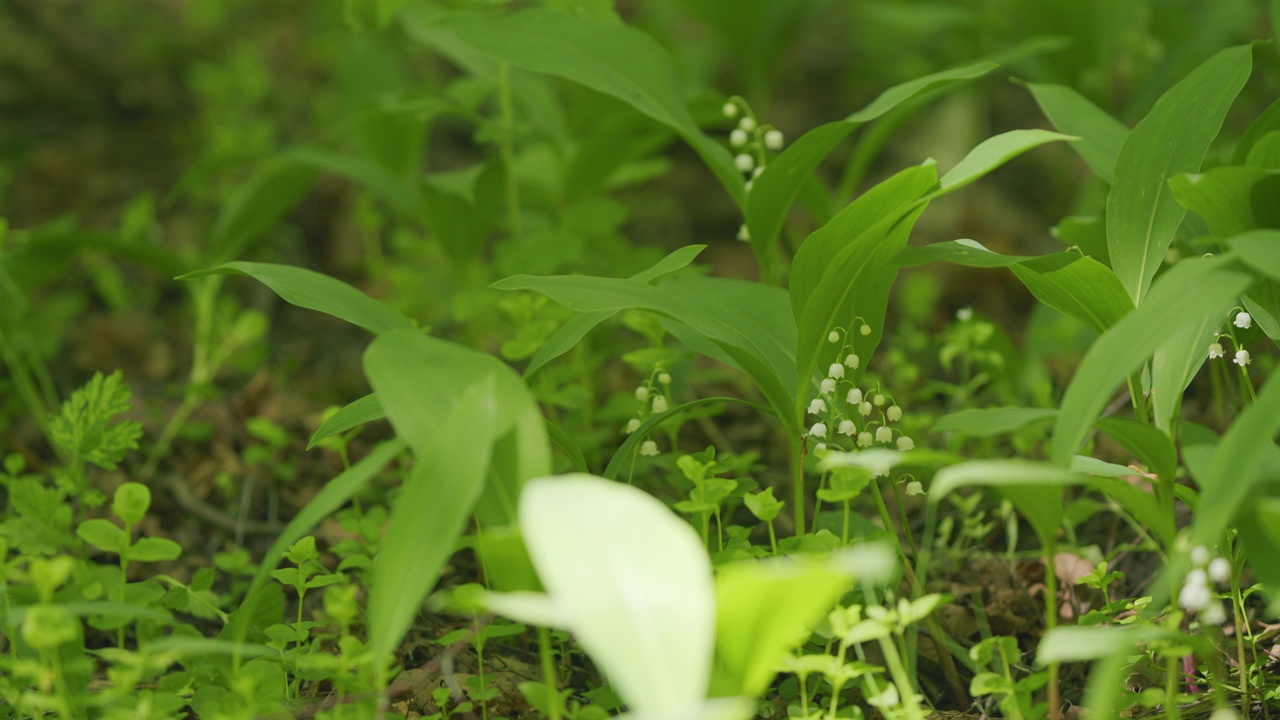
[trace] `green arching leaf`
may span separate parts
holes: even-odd
[[[716,577],[717,613],[717,651],[721,668],[728,677],[726,692],[756,697],[763,693],[779,669],[781,660],[810,634],[810,628],[825,616],[856,579],[875,583],[886,579],[893,569],[894,557],[887,548],[877,545],[865,545],[822,558],[800,561],[785,559],[734,562],[721,567]]]
[[[279,157],[283,161],[344,177],[368,189],[387,202],[404,217],[418,223],[424,222],[426,214],[422,196],[414,185],[407,182],[379,163],[364,157],[343,155],[316,148],[297,148],[282,153]]]
[[[1275,131],[1280,130],[1280,99],[1278,99],[1258,116],[1238,142],[1232,156],[1231,165],[1246,165],[1252,150],[1258,141]]]
[[[1225,241],[1233,253],[1252,269],[1273,280],[1280,280],[1280,230],[1253,230]]]
[[[571,436],[557,425],[548,421],[546,425],[549,438],[554,445],[561,450],[570,461],[575,472],[589,473],[590,469],[581,449]]]
[[[1088,484],[1117,503],[1142,526],[1151,531],[1164,548],[1172,547],[1177,531],[1172,517],[1168,514],[1152,492],[1136,487],[1127,479],[1120,478],[1133,476],[1133,471],[1124,467],[1125,475],[1118,477],[1107,475],[1095,475],[1088,479]],[[1085,463],[1080,463],[1073,466],[1076,471],[1089,472]]]
[[[929,429],[933,433],[953,432],[972,437],[990,437],[1010,432],[1057,416],[1057,410],[1052,408],[1015,408],[987,408],[963,410],[940,417]]]
[[[1100,419],[1095,423],[1096,427],[1116,441],[1145,464],[1154,473],[1167,482],[1172,482],[1177,466],[1177,450],[1169,436],[1163,431],[1153,426],[1125,418],[1111,417]]]
[[[1072,89],[1059,85],[1026,83],[1027,87],[1046,116],[1061,133],[1080,137],[1079,142],[1073,144],[1073,148],[1096,174],[1109,184],[1113,182],[1116,163],[1121,148],[1129,133],[1129,129],[1123,124]]]
[[[415,448],[416,462],[393,508],[374,563],[368,605],[369,643],[377,658],[388,658],[403,638],[450,557],[484,488],[492,450],[500,426],[497,376],[488,373],[475,381],[459,394],[458,401],[447,414],[440,415],[438,427]],[[376,390],[387,392],[382,381],[398,369],[393,363],[384,363],[382,356],[396,335],[376,339],[366,354],[367,371]],[[396,424],[397,412],[391,412],[392,422]]]
[[[397,438],[379,444],[365,457],[326,484],[286,526],[267,551],[239,607],[224,630],[223,637],[237,641],[243,641],[268,578],[284,556],[287,549],[353,497],[388,464],[407,448],[403,439]]]
[[[876,185],[846,207],[826,224],[809,235],[800,247],[793,259],[789,292],[791,309],[798,324],[802,318],[810,298],[829,269],[834,258],[852,244],[865,244],[874,242],[875,238],[862,239],[861,235],[887,217],[900,213],[937,183],[936,170],[930,163],[905,169]]]
[[[1136,306],[1143,299],[1186,211],[1168,191],[1167,180],[1178,173],[1198,171],[1207,149],[1220,130],[1225,115],[1251,72],[1252,45],[1224,49],[1209,59],[1159,99],[1150,113],[1133,129],[1121,149],[1107,203],[1107,233],[1111,264]]]
[[[392,330],[415,327],[413,321],[393,308],[371,298],[355,288],[339,280],[317,272],[297,267],[276,264],[236,261],[184,275],[178,279],[187,279],[216,274],[235,274],[249,276],[265,284],[286,301],[297,306],[329,314],[361,327],[376,335]]]
[[[1075,137],[1038,129],[1023,129],[1009,131],[986,139],[972,150],[939,180],[939,188],[929,197],[935,197],[954,191],[979,179],[1022,153],[1048,143],[1058,141],[1075,141]]]
[[[601,311],[581,314],[569,320],[554,333],[547,340],[530,361],[524,372],[526,380],[531,381],[548,362],[562,355],[576,345],[585,335],[602,322],[613,316],[617,312]],[[653,266],[628,278],[638,282],[650,283],[666,275],[688,266],[706,246],[702,245],[692,245],[673,251]]]
[[[1070,252],[1062,252],[1038,257],[1006,256],[994,253],[972,240],[960,240],[904,249],[892,261],[900,265],[914,265],[937,260],[945,260],[973,267],[1008,267],[1040,301],[1102,332],[1133,307],[1123,288],[1110,270],[1092,258]]]
[[[385,413],[376,393],[371,393],[348,404],[335,413],[318,428],[308,442],[307,450],[314,448],[321,441],[350,429],[385,417]]]
[[[640,30],[608,20],[545,9],[536,9],[499,16],[460,16],[448,24],[465,44],[489,55],[533,71],[559,76],[622,100],[653,119],[675,130],[702,158],[739,206],[744,202],[744,181],[727,149],[702,133],[687,108],[678,65],[662,46]]]
[[[789,211],[804,184],[824,158],[846,137],[861,125],[879,118],[902,104],[943,88],[981,77],[997,67],[994,63],[980,62],[929,75],[889,88],[863,109],[849,116],[844,120],[826,124],[804,134],[767,165],[763,173],[753,181],[752,192],[747,196],[746,217],[753,249],[762,268],[768,274],[777,266],[777,239]]]
[[[928,491],[928,501],[935,505],[949,493],[964,487],[989,487],[997,489],[1015,505],[1023,516],[1032,526],[1045,547],[1052,546],[1063,517],[1062,488],[1067,485],[1085,482],[1084,477],[1070,470],[1045,463],[1015,459],[971,461],[948,466],[938,471]]]
[[[1193,320],[1189,319],[1172,329],[1167,338],[1158,345],[1152,358],[1151,371],[1151,403],[1155,426],[1165,432],[1169,432],[1180,415],[1181,401],[1184,392],[1208,357],[1208,349],[1221,325],[1222,317],[1205,316]]]
[[[1052,235],[1068,247],[1075,247],[1085,254],[1110,268],[1110,259],[1106,239],[1105,219],[1100,216],[1069,216],[1063,218],[1051,231]]]
[[[1255,279],[1232,255],[1185,260],[1176,265],[1151,287],[1150,299],[1110,327],[1092,346],[1080,364],[1064,396],[1053,434],[1052,459],[1055,464],[1066,465],[1118,386],[1152,354],[1168,335],[1182,325],[1200,323],[1205,318],[1221,318]]]
[[[1223,436],[1214,453],[1212,465],[1205,477],[1197,478],[1202,491],[1202,497],[1192,529],[1193,544],[1211,546],[1220,542],[1222,535],[1245,505],[1257,483],[1267,478],[1263,470],[1277,453],[1275,439],[1280,430],[1280,375],[1273,375],[1260,390],[1255,401],[1243,409]]]
[[[461,400],[460,393],[490,375],[497,384],[497,416],[487,444],[483,449],[488,464],[491,453],[493,473],[476,506],[476,516],[486,526],[502,526],[514,523],[518,494],[524,480],[551,472],[550,451],[543,418],[522,380],[511,368],[490,355],[408,330],[387,333],[377,338],[365,355],[365,372],[397,434],[404,438],[419,458],[434,450],[434,438],[443,420]]]
[[[239,255],[251,244],[274,226],[310,189],[316,174],[313,169],[284,157],[270,159],[259,167],[249,182],[241,186],[223,206],[211,232],[208,257],[216,262],[229,260]]]
[[[1260,227],[1280,227],[1280,172],[1247,166],[1216,167],[1204,173],[1174,175],[1170,180],[1169,186],[1175,198],[1181,205],[1203,217],[1215,237],[1226,238]]]
[[[579,312],[613,312],[623,309],[646,309],[677,320],[714,344],[757,383],[788,432],[799,436],[798,420],[788,410],[794,401],[794,370],[781,339],[769,336],[777,324],[764,325],[744,307],[733,308],[723,315],[708,313],[700,302],[685,302],[685,296],[695,297],[699,294],[696,287],[688,293],[666,291],[665,285],[656,287],[632,280],[574,276],[535,277],[522,275],[508,278],[493,284],[494,288],[535,290]],[[750,289],[754,293],[782,293],[779,289],[760,286]],[[717,298],[703,294],[707,303],[722,302]]]
[[[1280,130],[1273,130],[1260,138],[1250,151],[1247,160],[1247,165],[1272,170],[1280,170]]]
[[[1274,341],[1280,342],[1280,282],[1270,279],[1265,279],[1258,282],[1245,296],[1242,300],[1245,308],[1251,315],[1253,320],[1264,333]]]

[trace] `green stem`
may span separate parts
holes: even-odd
[[[552,655],[549,631],[544,626],[537,629],[542,673],[548,691],[549,703],[549,720],[561,720],[561,700],[557,684],[554,663]]]
[[[1043,549],[1045,560],[1045,576],[1046,582],[1045,617],[1046,631],[1050,632],[1056,627],[1058,614],[1057,601],[1058,580],[1054,563],[1056,552],[1056,543],[1049,537]],[[1048,702],[1050,720],[1059,720],[1061,716],[1061,694],[1059,680],[1060,663],[1055,661],[1049,664]]]
[[[1132,404],[1134,409],[1135,415],[1140,422],[1149,425],[1151,421],[1146,398],[1142,392],[1141,375],[1141,368],[1128,376],[1127,383]]]
[[[1181,670],[1181,658],[1170,656],[1166,661],[1166,678],[1164,707],[1167,720],[1180,720],[1181,716],[1177,701],[1178,681]]]
[[[805,535],[805,524],[806,520],[805,505],[804,470],[804,452],[803,441],[797,437],[790,441],[791,447],[793,490],[793,501],[794,535],[798,537]]]

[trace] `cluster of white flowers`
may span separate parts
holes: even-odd
[[[1208,549],[1202,546],[1196,546],[1190,553],[1192,568],[1188,573],[1178,597],[1178,605],[1186,610],[1196,612],[1201,623],[1207,625],[1220,625],[1227,621],[1226,613],[1210,585],[1210,581],[1220,586],[1228,584],[1231,578],[1231,566],[1229,561],[1222,556],[1213,557]]]
[[[1251,363],[1251,354],[1238,343],[1230,327],[1227,334],[1219,334],[1214,337],[1214,341],[1210,344],[1208,354],[1209,359],[1221,358],[1226,356],[1226,350],[1220,340],[1224,337],[1229,338],[1237,349],[1233,356],[1232,362],[1243,368]],[[1244,330],[1252,327],[1252,316],[1247,312],[1240,309],[1235,315],[1232,321],[1233,327]]]
[[[826,451],[830,442],[841,449],[867,448],[877,444],[893,446],[902,451],[914,449],[914,440],[898,431],[896,435],[892,424],[900,422],[903,416],[903,409],[879,390],[864,390],[854,385],[847,372],[860,367],[860,360],[851,345],[842,343],[846,332],[844,328],[838,328],[829,332],[827,339],[832,344],[842,344],[819,386],[819,396],[811,400],[806,411],[817,419],[808,429],[807,436],[823,441],[813,446],[812,451],[816,454]],[[859,335],[869,336],[873,329],[859,318],[856,325]],[[875,476],[889,475],[889,468],[873,469]],[[835,435],[847,436],[847,442],[832,437],[832,427]],[[841,390],[842,385],[847,386],[848,390]]]
[[[670,407],[668,399],[672,377],[658,365],[654,370],[650,377],[637,386],[634,392],[634,396],[641,406],[636,415],[629,420],[624,428],[624,433],[629,435],[639,430],[645,417],[667,412]],[[643,456],[657,456],[659,452],[656,442],[647,438],[640,445],[639,454]]]
[[[729,119],[738,118],[738,123],[729,135],[729,144],[734,153],[734,166],[738,171],[748,175],[745,181],[745,188],[747,192],[751,191],[754,181],[763,172],[769,158],[769,153],[780,151],[786,142],[783,133],[772,126],[759,124],[743,99],[734,96],[723,105],[723,114]],[[747,242],[751,239],[747,226],[743,223],[736,236],[739,241]]]

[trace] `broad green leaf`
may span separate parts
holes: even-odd
[[[1015,505],[1023,516],[1032,526],[1046,548],[1053,545],[1063,516],[1062,488],[1067,485],[1085,482],[1084,477],[1067,469],[1040,462],[1013,459],[972,461],[948,466],[939,470],[929,488],[928,499],[934,506],[952,491],[966,487],[989,487],[997,489]]]
[[[570,461],[575,472],[589,473],[590,469],[581,449],[571,436],[557,425],[548,421],[546,426],[550,440]]]
[[[1171,631],[1153,624],[1145,623],[1122,627],[1096,627],[1060,626],[1046,633],[1036,653],[1036,664],[1041,665],[1056,662],[1064,663],[1090,661],[1132,653],[1137,644],[1162,639],[1197,645],[1203,644],[1203,639],[1192,636],[1182,631]],[[1113,676],[1110,681],[1117,682]]]
[[[378,659],[388,657],[402,640],[459,541],[474,505],[481,495],[499,425],[496,376],[487,375],[475,381],[463,391],[449,413],[438,416],[439,426],[415,447],[416,462],[394,506],[373,565],[373,578],[368,601],[369,643]],[[366,353],[367,372],[376,390],[386,392],[382,380],[397,369],[392,364],[383,364],[384,341],[395,341],[395,335],[377,339]],[[398,432],[404,433],[393,410],[390,417]]]
[[[805,182],[825,157],[846,137],[858,127],[881,117],[902,104],[937,90],[981,77],[997,67],[994,63],[981,62],[920,77],[886,90],[866,107],[842,120],[814,128],[800,137],[769,163],[762,174],[753,181],[752,191],[747,198],[746,217],[753,249],[762,268],[770,274],[777,264],[777,239],[789,211]]]
[[[730,680],[729,692],[757,698],[766,690],[788,653],[808,637],[812,627],[826,615],[854,581],[881,582],[889,577],[896,559],[887,548],[877,545],[867,545],[823,557],[803,560],[785,559],[734,562],[721,567],[716,577],[717,613],[717,652],[721,667]]]
[[[1280,280],[1280,230],[1257,230],[1242,234],[1228,240],[1227,244],[1235,255],[1239,256],[1244,263],[1254,270],[1273,280]]]
[[[1273,130],[1260,138],[1250,151],[1247,160],[1247,165],[1272,170],[1280,170],[1280,130]]]
[[[1247,161],[1255,145],[1264,137],[1280,129],[1280,99],[1277,99],[1257,117],[1236,145],[1232,158],[1231,165],[1248,165]]]
[[[1081,138],[1073,147],[1097,175],[1109,184],[1113,182],[1116,163],[1122,146],[1130,130],[1123,124],[1072,89],[1059,85],[1026,83],[1027,87],[1046,116],[1060,132]]]
[[[1192,533],[1193,544],[1211,546],[1220,542],[1226,529],[1231,526],[1236,516],[1245,506],[1257,483],[1275,477],[1264,471],[1276,451],[1275,439],[1280,430],[1280,375],[1273,374],[1259,392],[1256,401],[1246,406],[1235,419],[1218,444],[1208,476],[1197,478],[1202,491],[1202,499],[1197,511]]]
[[[658,500],[636,488],[584,474],[530,480],[522,495],[519,508],[520,524],[530,556],[547,591],[545,596],[489,594],[486,603],[493,611],[527,622],[552,620],[571,631],[580,645],[608,677],[632,710],[644,718],[687,717],[706,702],[714,646],[716,599],[711,563],[696,532]],[[737,717],[747,718],[755,707],[749,703]]]
[[[1053,433],[1052,458],[1055,464],[1066,465],[1119,385],[1146,361],[1169,335],[1184,324],[1199,324],[1206,318],[1220,319],[1255,279],[1232,255],[1185,260],[1176,265],[1151,287],[1149,300],[1111,326],[1092,346],[1080,364],[1063,398]]]
[[[1050,232],[1053,236],[1066,245],[1076,247],[1085,254],[1109,267],[1110,258],[1107,246],[1105,220],[1100,216],[1069,216],[1062,219]]]
[[[216,274],[235,274],[249,276],[265,284],[286,301],[297,306],[329,314],[361,327],[376,335],[395,329],[415,327],[413,321],[396,310],[371,298],[355,288],[341,281],[323,274],[302,268],[275,264],[235,261],[185,275],[178,279],[187,279]]]
[[[1022,153],[1048,143],[1058,141],[1075,141],[1075,137],[1038,129],[1023,129],[1009,131],[987,139],[977,146],[939,180],[940,186],[930,197],[936,197],[958,189],[979,179]]]
[[[1004,256],[990,251],[977,242],[970,240],[959,240],[907,248],[894,257],[895,264],[914,265],[937,260],[943,260],[974,267],[1008,267],[1040,301],[1102,332],[1133,307],[1124,289],[1110,270],[1092,258],[1070,252],[1062,252],[1038,257]]]
[[[930,432],[954,432],[964,435],[976,437],[990,437],[1014,431],[1057,416],[1057,410],[1050,408],[976,408],[958,411],[939,418],[930,428]]]
[[[1215,237],[1226,238],[1260,227],[1280,228],[1280,172],[1247,166],[1231,166],[1212,169],[1204,173],[1174,175],[1170,180],[1169,186],[1176,200],[1183,206],[1203,217]]]
[[[1173,482],[1177,465],[1177,451],[1172,441],[1166,433],[1151,425],[1142,423],[1126,418],[1110,417],[1098,420],[1095,424],[1099,429],[1116,441],[1145,464],[1151,471],[1167,482]]]
[[[1264,279],[1256,284],[1246,295],[1243,299],[1244,308],[1251,314],[1253,320],[1264,333],[1274,341],[1280,341],[1280,282],[1270,279]]]
[[[744,181],[727,149],[702,133],[690,113],[685,100],[679,68],[668,52],[655,40],[638,29],[612,21],[544,9],[536,9],[496,17],[488,16],[462,16],[448,24],[461,40],[477,50],[529,70],[559,76],[624,101],[646,115],[676,131],[700,155],[738,205],[744,203]]]
[[[1200,368],[1208,358],[1208,349],[1216,333],[1221,328],[1222,318],[1204,315],[1194,320],[1189,319],[1173,328],[1166,339],[1158,345],[1153,356],[1151,366],[1151,403],[1155,426],[1168,433],[1179,418],[1183,394]]]
[[[723,300],[698,289],[696,284],[688,290],[667,291],[665,284],[657,287],[632,280],[574,276],[533,277],[521,275],[499,281],[492,286],[504,290],[525,289],[538,291],[579,312],[614,312],[624,309],[646,309],[679,321],[713,343],[756,382],[788,431],[798,436],[798,419],[788,410],[794,402],[794,368],[786,351],[785,338],[771,337],[779,329],[776,323],[765,324],[746,307],[726,308],[723,314],[708,312],[707,307],[724,308]],[[756,295],[772,294],[780,300],[782,291],[757,284],[718,280],[713,287],[727,287],[724,283],[755,286],[738,290]],[[696,298],[694,302],[685,302],[686,297]]]
[[[569,320],[554,333],[547,340],[530,361],[524,372],[525,378],[530,381],[547,363],[565,353],[577,344],[585,335],[602,322],[615,314],[616,312],[602,311],[582,314]],[[653,266],[628,278],[633,281],[648,283],[688,266],[706,246],[702,245],[691,245],[672,252]]]
[[[375,392],[371,393],[348,404],[335,413],[318,428],[309,441],[307,448],[309,450],[325,439],[342,433],[347,430],[385,417],[385,412]]]
[[[132,546],[128,550],[126,554],[130,560],[140,562],[157,562],[174,560],[183,554],[180,544],[165,538],[146,537],[148,538],[141,538]]]
[[[1174,522],[1174,518],[1169,515],[1153,493],[1132,485],[1130,479],[1134,472],[1127,468],[1120,468],[1124,473],[1114,472],[1104,475],[1096,474],[1088,480],[1088,484],[1116,502],[1138,523],[1149,530],[1166,549],[1172,547],[1177,532]],[[1097,469],[1085,463],[1073,463],[1073,470],[1091,472]]]
[[[547,474],[552,466],[544,419],[522,380],[510,367],[490,355],[411,331],[396,331],[380,336],[365,354],[365,372],[397,434],[404,438],[419,458],[434,451],[434,437],[447,417],[461,401],[460,393],[487,376],[495,377],[497,414],[489,445],[482,447],[487,459],[492,451],[493,472],[476,507],[477,518],[487,526],[503,526],[514,522],[520,487],[528,478]]]
[[[225,204],[215,223],[210,237],[208,258],[215,262],[222,262],[236,257],[274,226],[303,196],[310,188],[316,174],[314,170],[284,157],[278,157],[267,161],[256,171],[251,179],[237,190]]]
[[[1168,190],[1168,179],[1179,173],[1197,172],[1211,142],[1217,135],[1228,110],[1250,74],[1252,45],[1224,49],[1208,60],[1160,98],[1149,114],[1134,127],[1121,149],[1106,209],[1108,244],[1111,264],[1136,306],[1143,299],[1186,212]]]
[[[122,554],[129,543],[129,538],[123,529],[106,519],[97,518],[84,521],[76,528],[76,535],[96,549],[106,552]]]
[[[378,444],[368,455],[327,483],[287,525],[267,551],[238,609],[224,631],[224,637],[238,641],[243,641],[267,580],[291,546],[354,496],[388,464],[406,448],[406,443],[398,438]]]

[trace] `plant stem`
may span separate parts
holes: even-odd
[[[557,685],[554,663],[551,650],[549,631],[544,626],[537,629],[540,653],[541,667],[545,683],[548,690],[549,704],[549,720],[561,720],[561,700]]]
[[[793,513],[794,523],[793,534],[798,537],[805,535],[805,525],[806,517],[805,508],[804,469],[804,450],[803,439],[795,438],[790,441],[791,447],[793,494]]]
[[[1046,587],[1045,614],[1046,632],[1052,631],[1057,626],[1057,592],[1058,586],[1055,563],[1056,545],[1051,539],[1044,546]],[[1061,720],[1061,698],[1059,680],[1059,662],[1050,662],[1048,667],[1049,675],[1048,692],[1049,714],[1050,720]]]

